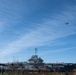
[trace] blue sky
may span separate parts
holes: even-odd
[[[37,53],[44,61],[45,62],[50,62],[48,63],[55,62],[69,62],[76,63],[76,0],[0,0],[0,61],[1,63],[17,61],[27,61],[34,53],[34,48],[38,48],[38,53]],[[70,24],[65,24],[68,23]]]

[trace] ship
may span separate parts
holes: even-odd
[[[27,62],[18,62],[20,61],[10,63],[2,64],[4,63],[0,64],[0,70],[5,71],[3,70],[7,71],[11,70],[9,71],[19,71],[17,70],[21,71],[25,71],[34,72],[47,71],[48,73],[48,71],[52,72],[56,71],[55,72],[61,71],[59,72],[67,72],[68,70],[68,72],[72,71],[76,69],[76,63],[44,63],[44,60],[40,57],[37,55],[37,50],[35,47],[35,54],[30,57],[30,60],[29,58]]]

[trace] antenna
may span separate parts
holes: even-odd
[[[37,50],[39,49],[35,48],[35,55],[37,55]]]

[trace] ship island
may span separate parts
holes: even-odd
[[[39,75],[40,75],[40,74],[44,72],[45,73],[42,75],[46,75],[45,74],[48,75],[46,73],[56,73],[54,72],[58,73],[56,72],[60,73],[58,72],[62,73],[63,72],[67,74],[57,74],[59,75],[72,75],[70,74],[67,73],[76,72],[76,63],[44,63],[44,60],[40,57],[37,55],[37,49],[35,49],[35,54],[30,57],[30,60],[29,58],[27,62],[18,62],[20,61],[9,63],[0,63],[0,72],[1,74],[5,73],[9,74],[18,73],[18,75],[23,75],[21,74],[26,75],[26,73],[31,73],[29,74],[34,73],[36,74],[31,74],[34,75],[38,75],[38,74],[35,73],[40,73]],[[52,75],[58,75],[56,74],[49,74]],[[71,74],[73,75],[76,75],[76,73],[75,74]]]

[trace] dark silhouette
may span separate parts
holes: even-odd
[[[65,23],[67,25],[70,23],[67,23],[69,22]]]

